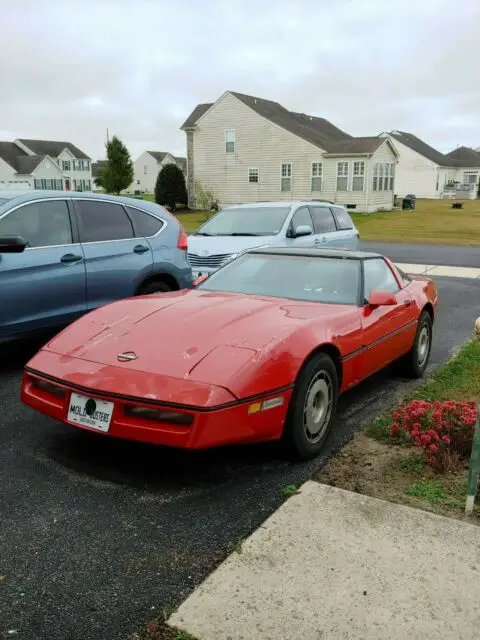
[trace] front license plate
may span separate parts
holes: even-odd
[[[92,398],[74,393],[71,396],[67,419],[71,423],[87,427],[103,432],[108,432],[114,408],[114,403],[112,402]]]
[[[193,279],[195,279],[199,277],[199,276],[203,274],[202,273],[197,271],[193,271],[192,274]]]

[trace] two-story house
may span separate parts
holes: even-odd
[[[178,157],[168,152],[156,151],[144,151],[134,162],[134,181],[127,191],[139,191],[142,193],[153,193],[158,175],[161,169],[167,164],[176,164],[185,174],[186,168],[186,158],[182,157]]]
[[[353,137],[322,118],[289,111],[277,102],[228,91],[214,103],[198,105],[181,127],[187,138],[187,184],[190,206],[195,207],[196,184],[211,188],[219,206],[263,200],[321,199],[343,204],[349,208],[367,212],[393,208],[395,170],[398,154],[391,138],[367,137]]]
[[[17,139],[13,142],[0,142],[0,189],[20,189],[27,188],[34,189],[90,191],[92,184],[92,175],[91,158],[70,142],[21,139]]]

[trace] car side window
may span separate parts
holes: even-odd
[[[129,239],[134,238],[134,234],[132,224],[128,216],[121,205],[112,202],[89,200],[77,200],[75,203],[79,218],[80,238],[82,243]]]
[[[333,207],[333,211],[337,222],[338,230],[349,230],[353,229],[353,223],[350,217],[347,212],[343,209],[339,207]]]
[[[132,207],[126,206],[128,214],[133,223],[136,237],[143,237],[147,238],[156,235],[164,225],[163,221],[143,211]]]
[[[48,201],[31,202],[8,213],[0,221],[0,235],[9,236],[21,236],[27,243],[27,247],[34,248],[68,245],[72,243],[72,232],[67,202],[63,200],[52,200]]]
[[[311,215],[308,207],[300,207],[294,214],[292,218],[291,225],[291,229],[294,230],[301,225],[307,225],[314,229]]]
[[[395,293],[399,291],[399,287],[396,279],[388,264],[381,258],[376,258],[372,259],[367,259],[363,261],[364,269],[364,296],[365,302],[367,302],[373,290],[378,290],[386,292]]]
[[[310,209],[313,217],[315,229],[316,234],[333,232],[337,230],[334,218],[330,208],[326,207],[318,206],[311,206]]]

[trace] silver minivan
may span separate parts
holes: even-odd
[[[344,206],[324,201],[308,201],[295,201],[261,202],[229,206],[218,212],[189,237],[188,248],[188,259],[193,271],[193,276],[212,273],[243,250],[261,246],[312,247],[335,247],[356,250],[359,242],[359,234]]]

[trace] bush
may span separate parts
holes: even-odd
[[[453,401],[441,402],[437,401],[433,403],[416,399],[404,407],[395,410],[392,414],[394,422],[391,426],[391,436],[397,438],[400,433],[406,434],[412,443],[421,448],[427,456],[429,464],[437,471],[444,472],[455,466],[459,459],[468,456],[471,450],[478,409],[476,402],[463,402]]]
[[[177,203],[182,204],[187,204],[188,199],[187,194],[184,175],[180,168],[172,163],[164,166],[160,171],[157,177],[155,188],[155,202],[162,206],[166,206],[172,211],[176,211],[176,207]]]

